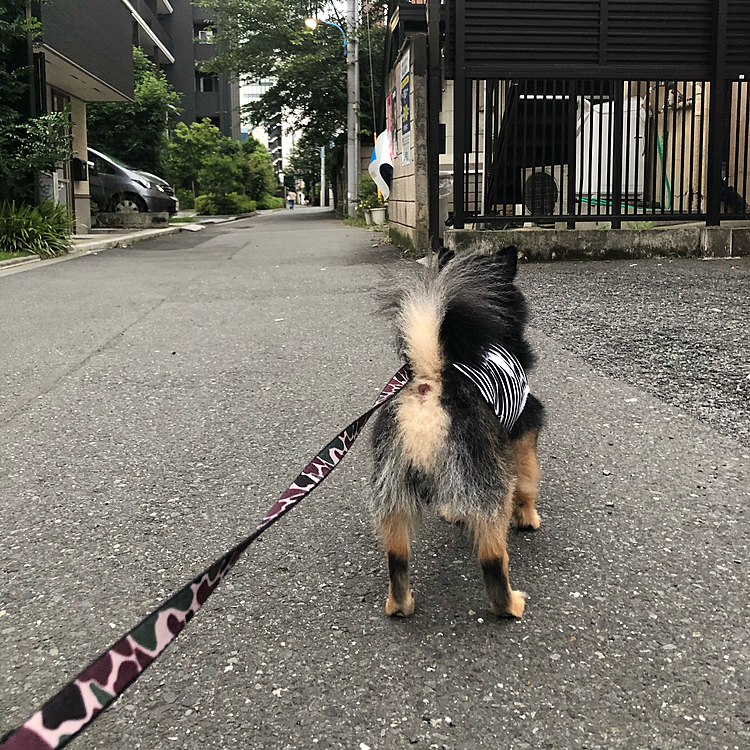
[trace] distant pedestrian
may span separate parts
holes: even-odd
[[[297,194],[294,190],[290,190],[287,195],[288,209],[293,210],[297,198]]]

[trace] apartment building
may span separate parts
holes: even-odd
[[[202,63],[214,57],[218,51],[211,28],[211,13],[195,6],[189,0],[121,0],[133,8],[133,43],[141,48],[164,72],[169,82],[182,96],[182,112],[179,118],[187,124],[208,118],[227,136],[237,140],[241,138],[239,83],[226,77],[204,72],[200,69]]]
[[[132,46],[139,46],[164,72],[171,85],[182,95],[183,109],[181,119],[188,124],[207,117],[227,136],[240,140],[239,83],[200,71],[200,64],[216,55],[208,14],[187,0],[51,0],[32,3],[32,14],[42,21],[41,37],[34,46],[35,90],[32,95],[35,112],[41,113],[71,109],[71,127],[75,159],[39,177],[39,195],[67,204],[74,215],[77,234],[88,234],[91,224],[87,161],[86,107],[88,102],[132,101],[134,93]]]

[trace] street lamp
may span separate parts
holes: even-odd
[[[337,28],[342,34],[344,43],[344,55],[347,56],[348,50],[348,46],[346,34],[342,27],[335,23],[315,18],[307,18],[305,21],[305,25],[311,30],[315,30],[318,24],[321,23]]]
[[[353,217],[357,204],[358,160],[359,106],[359,44],[357,36],[358,0],[347,0],[347,29],[349,33],[349,37],[342,27],[332,22],[311,18],[305,19],[305,24],[309,29],[314,30],[320,22],[335,27],[341,32],[344,42],[344,49],[347,61],[347,214]],[[353,38],[354,44],[348,45],[348,38]]]

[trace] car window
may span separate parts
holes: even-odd
[[[94,164],[95,169],[101,174],[109,174],[111,175],[116,174],[114,167],[108,162],[97,155],[92,153],[90,154],[91,160]]]

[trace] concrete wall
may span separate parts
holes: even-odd
[[[389,225],[393,241],[405,249],[414,250],[421,254],[427,253],[429,246],[428,209],[427,115],[427,39],[425,34],[416,34],[408,37],[399,53],[394,68],[390,71],[386,96],[393,92],[400,104],[396,107],[397,120],[394,124],[395,134],[394,143],[396,150],[393,161],[394,170],[388,207]],[[400,72],[401,62],[408,50],[410,61],[410,109],[411,157],[410,163],[403,164],[403,134],[400,115],[401,77]]]
[[[510,245],[516,245],[523,260],[546,261],[580,259],[600,260],[605,259],[629,259],[659,257],[737,257],[750,255],[750,227],[709,227],[697,225],[676,226],[648,230],[552,230],[535,228],[494,231],[480,230],[445,230],[445,246],[458,252],[476,251],[491,253]]]

